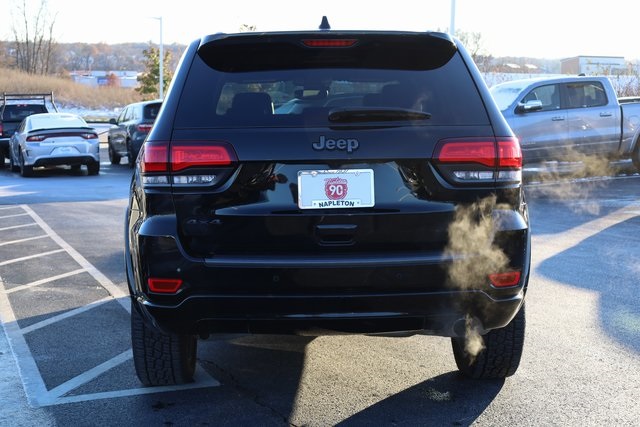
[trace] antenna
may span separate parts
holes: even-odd
[[[325,30],[323,31],[329,30],[331,29],[330,25],[326,16],[323,16],[321,23],[319,27],[320,30]]]

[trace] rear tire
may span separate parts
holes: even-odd
[[[640,140],[638,140],[637,142],[636,140],[636,145],[631,157],[632,159],[633,164],[637,172],[640,172]]]
[[[147,325],[132,302],[131,313],[131,330],[133,357],[137,376],[144,385],[149,386],[174,385],[192,382],[195,371],[197,348],[197,337],[193,335],[186,335],[166,334]]]
[[[100,170],[100,163],[98,162],[94,162],[87,165],[88,176],[89,175],[98,175]]]
[[[13,158],[11,154],[9,154],[9,163],[11,172],[18,172],[20,171],[20,167],[18,164],[14,163]]]
[[[121,157],[120,155],[116,153],[111,144],[109,144],[108,147],[108,154],[110,162],[113,165],[119,165],[121,161]]]
[[[475,379],[500,379],[513,375],[518,368],[523,350],[525,330],[525,308],[523,304],[520,310],[508,325],[503,328],[491,330],[483,337],[485,348],[474,357],[465,350],[465,337],[455,337],[451,339],[453,351],[458,368],[465,376]]]
[[[130,142],[128,142],[127,145],[127,150],[128,164],[130,168],[133,168],[135,165],[136,160],[136,156],[133,153],[133,149]]]
[[[24,177],[31,177],[33,174],[33,166],[29,166],[24,164],[24,159],[21,153],[20,154],[20,164],[19,168],[21,176]]]

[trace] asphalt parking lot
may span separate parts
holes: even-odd
[[[0,207],[2,242],[0,246],[0,273],[1,281],[0,304],[3,323],[19,363],[29,403],[34,406],[45,406],[110,397],[162,392],[163,388],[141,388],[134,371],[130,347],[128,297],[104,275],[59,236],[28,206]],[[167,387],[166,391],[184,388],[217,386],[218,382],[200,369],[198,382],[186,387]],[[70,351],[84,354],[83,358],[68,357]]]
[[[122,264],[122,221],[131,169],[125,164],[114,166],[104,160],[99,177],[54,170],[27,179],[0,169],[0,314],[5,333],[0,334],[0,425],[44,426],[67,425],[611,425],[638,425],[640,372],[637,285],[638,269],[637,233],[640,197],[637,174],[562,187],[567,201],[557,201],[557,183],[532,184],[528,187],[534,233],[534,259],[527,311],[528,328],[522,364],[516,375],[504,381],[470,382],[458,376],[448,340],[433,337],[386,338],[361,336],[313,337],[259,336],[216,336],[199,344],[197,382],[184,387],[144,388],[136,378],[130,352],[128,300]],[[583,196],[587,185],[589,198],[571,199],[572,195]]]

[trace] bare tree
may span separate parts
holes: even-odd
[[[257,27],[256,25],[242,24],[241,24],[239,28],[239,32],[251,32],[256,31]]]
[[[53,36],[55,21],[55,17],[50,14],[48,9],[47,0],[41,0],[35,13],[28,7],[27,0],[23,0],[17,3],[15,10],[17,17],[12,15],[13,19],[12,28],[15,46],[16,64],[19,69],[31,74],[48,74],[52,62],[55,44]]]
[[[485,63],[491,59],[491,55],[486,54],[483,44],[482,35],[480,32],[467,32],[458,30],[456,32],[456,36],[462,43],[471,56],[474,61],[482,71],[485,67]]]

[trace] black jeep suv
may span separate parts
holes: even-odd
[[[197,340],[213,333],[357,333],[394,335],[418,333],[451,337],[457,366],[467,377],[500,379],[516,372],[522,352],[525,328],[524,301],[530,266],[530,235],[528,213],[521,185],[521,148],[493,101],[473,61],[458,41],[440,33],[396,32],[314,31],[302,32],[215,34],[192,42],[185,51],[158,118],[137,159],[126,217],[126,268],[132,303],[132,340],[135,365],[140,380],[148,386],[192,381],[195,367]]]

